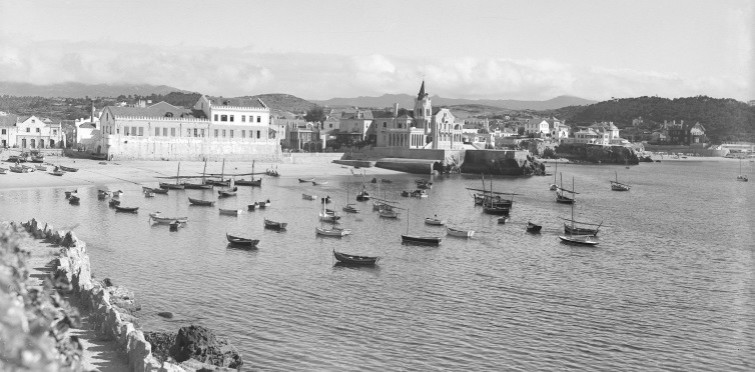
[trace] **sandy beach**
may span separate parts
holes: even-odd
[[[119,161],[105,162],[87,159],[77,159],[62,157],[54,157],[47,161],[48,172],[38,171],[27,173],[18,173],[8,172],[0,176],[0,190],[47,187],[66,187],[103,186],[125,182],[154,187],[160,182],[172,182],[157,178],[177,176],[179,161]],[[319,158],[313,157],[299,163],[269,163],[256,162],[254,173],[263,173],[268,169],[277,169],[281,178],[320,177],[350,175],[354,172],[363,173],[368,180],[377,175],[400,174],[404,173],[374,167],[357,169],[331,162],[332,158]],[[205,164],[198,161],[180,161],[180,175],[201,178]],[[247,174],[252,172],[252,162],[226,162],[224,169],[226,176],[233,174]],[[78,172],[68,172],[62,176],[54,176],[48,173],[55,167],[51,164],[77,168]],[[219,161],[207,162],[207,173],[220,174],[223,170],[223,163]],[[13,164],[2,161],[0,167],[7,168]],[[26,165],[34,166],[33,162]],[[241,178],[249,179],[248,175]]]

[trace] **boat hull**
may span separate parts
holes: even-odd
[[[375,265],[378,261],[380,257],[362,256],[350,255],[335,251],[334,252],[334,256],[340,263],[349,265],[353,265],[370,266]]]
[[[418,236],[406,235],[401,235],[402,239],[402,242],[408,243],[428,245],[439,245],[442,241],[441,237]]]

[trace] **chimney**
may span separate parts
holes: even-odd
[[[393,117],[395,118],[398,117],[399,104],[398,103],[394,103]]]

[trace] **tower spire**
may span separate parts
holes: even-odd
[[[418,96],[419,97],[417,98],[421,100],[426,95],[425,90],[425,83],[423,79],[421,86]]]

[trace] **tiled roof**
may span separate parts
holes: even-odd
[[[244,98],[230,98],[220,97],[206,96],[207,99],[210,100],[212,106],[223,106],[246,107],[266,107],[264,103],[260,99]]]
[[[191,110],[174,106],[165,102],[161,102],[150,106],[142,108],[143,107],[131,107],[109,106],[107,107],[115,117],[165,117],[169,112],[174,117],[193,117]]]
[[[16,124],[18,116],[14,114],[7,114],[9,115],[4,115],[0,116],[0,126],[13,126]]]

